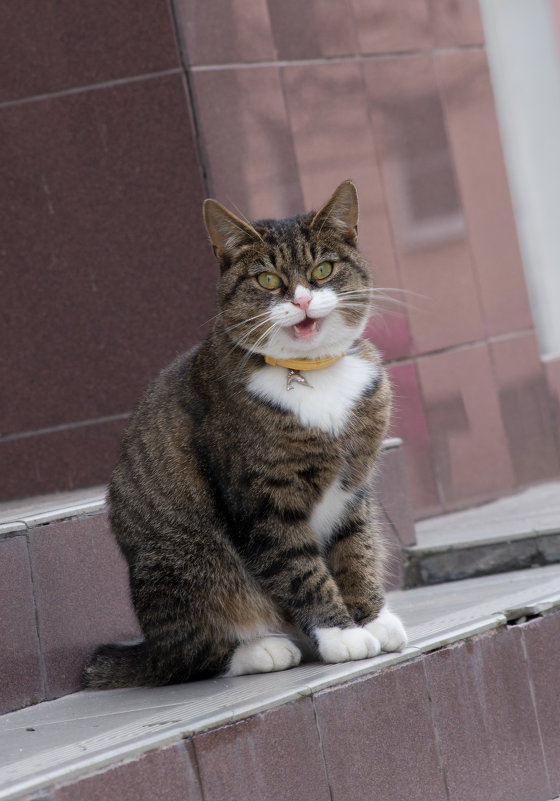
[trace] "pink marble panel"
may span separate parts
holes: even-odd
[[[440,47],[457,47],[484,43],[484,31],[478,2],[471,0],[429,0],[430,4],[432,22],[436,45]]]
[[[345,55],[353,55],[356,51],[356,41],[350,4],[350,0],[339,0],[335,3],[329,0],[268,0],[268,7],[279,60],[326,58]]]
[[[389,208],[403,287],[408,290],[408,313],[415,352],[426,352],[483,338],[485,331],[469,250],[466,226],[456,181],[455,167],[448,139],[431,56],[414,56],[379,60],[363,63],[376,148],[380,158],[382,175]]]
[[[273,60],[276,56],[268,8],[266,0],[214,0],[210,2],[201,2],[197,0],[173,0],[176,20],[184,58],[187,63],[193,65],[234,63]]]
[[[441,52],[436,58],[445,110],[445,117],[458,179],[460,194],[467,222],[471,252],[487,330],[490,335],[526,329],[533,325],[518,242],[486,56],[483,51]]]
[[[418,361],[418,370],[430,433],[438,485],[447,509],[493,497],[512,489],[515,481],[498,395],[487,345],[456,350],[424,358]]]
[[[425,517],[441,511],[441,504],[432,459],[430,435],[424,409],[416,367],[414,363],[390,365],[389,372],[393,390],[393,408],[390,434],[403,439],[405,463],[415,517]]]
[[[376,53],[389,53],[402,52],[427,48],[432,45],[432,34],[429,8],[426,0],[415,0],[411,3],[404,0],[391,0],[351,0],[355,21],[360,49],[363,54]]]
[[[357,186],[360,202],[359,246],[371,265],[379,294],[374,301],[372,323],[368,333],[387,359],[397,358],[410,353],[410,339],[406,309],[402,306],[403,294],[399,292],[400,282],[375,148],[367,108],[367,98],[360,65],[354,62],[286,67],[281,71],[302,190],[306,208],[315,208],[325,202],[339,182],[351,178]]]
[[[199,127],[205,151],[208,181],[212,195],[239,215],[251,218],[279,217],[303,212],[304,208],[290,128],[278,68],[274,67],[199,70],[191,74]]]
[[[560,468],[548,386],[542,365],[537,341],[534,332],[495,342],[490,345],[492,360],[499,387],[499,395],[502,417],[507,436],[517,484],[526,484],[558,476]]]

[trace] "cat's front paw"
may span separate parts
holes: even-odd
[[[376,637],[364,628],[357,627],[345,628],[331,627],[333,628],[317,628],[314,633],[316,637],[320,656],[326,663],[336,663],[354,660],[359,660],[376,656],[381,650],[380,644]]]
[[[232,656],[228,670],[225,675],[229,677],[257,673],[262,673],[283,670],[296,666],[301,660],[301,652],[290,640],[284,637],[268,636],[239,645]]]
[[[365,629],[369,632],[380,642],[381,650],[388,652],[394,652],[403,650],[406,647],[408,640],[407,634],[401,621],[397,616],[384,607],[376,619],[365,625]]]

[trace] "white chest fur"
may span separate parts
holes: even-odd
[[[346,505],[353,495],[351,491],[343,490],[338,478],[333,483],[323,494],[321,498],[315,506],[310,521],[310,525],[315,535],[317,541],[320,547],[325,547],[329,540],[332,533],[342,518]]]
[[[356,354],[349,354],[327,368],[303,373],[310,387],[297,383],[293,384],[293,390],[287,391],[286,383],[288,373],[287,368],[267,365],[254,372],[248,383],[248,390],[254,395],[294,414],[305,427],[317,427],[330,434],[336,436],[342,431],[354,406],[364,392],[377,379],[378,369],[374,363],[362,359]]]

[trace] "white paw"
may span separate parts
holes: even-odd
[[[283,670],[296,666],[301,660],[301,652],[290,640],[284,637],[267,636],[238,646],[233,655],[226,676],[230,677],[255,673],[262,673]]]
[[[363,659],[376,656],[380,651],[380,643],[371,633],[360,627],[354,627],[342,629],[337,627],[331,628],[317,628],[314,633],[317,639],[318,647],[321,658],[328,663],[335,663]]]
[[[364,628],[372,634],[380,642],[381,650],[388,652],[402,651],[406,646],[408,641],[406,632],[402,623],[397,616],[384,607],[376,619],[367,624]]]

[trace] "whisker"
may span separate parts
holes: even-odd
[[[246,319],[240,322],[226,328],[218,332],[221,335],[229,332],[252,321],[260,318],[270,316],[268,311]]]

